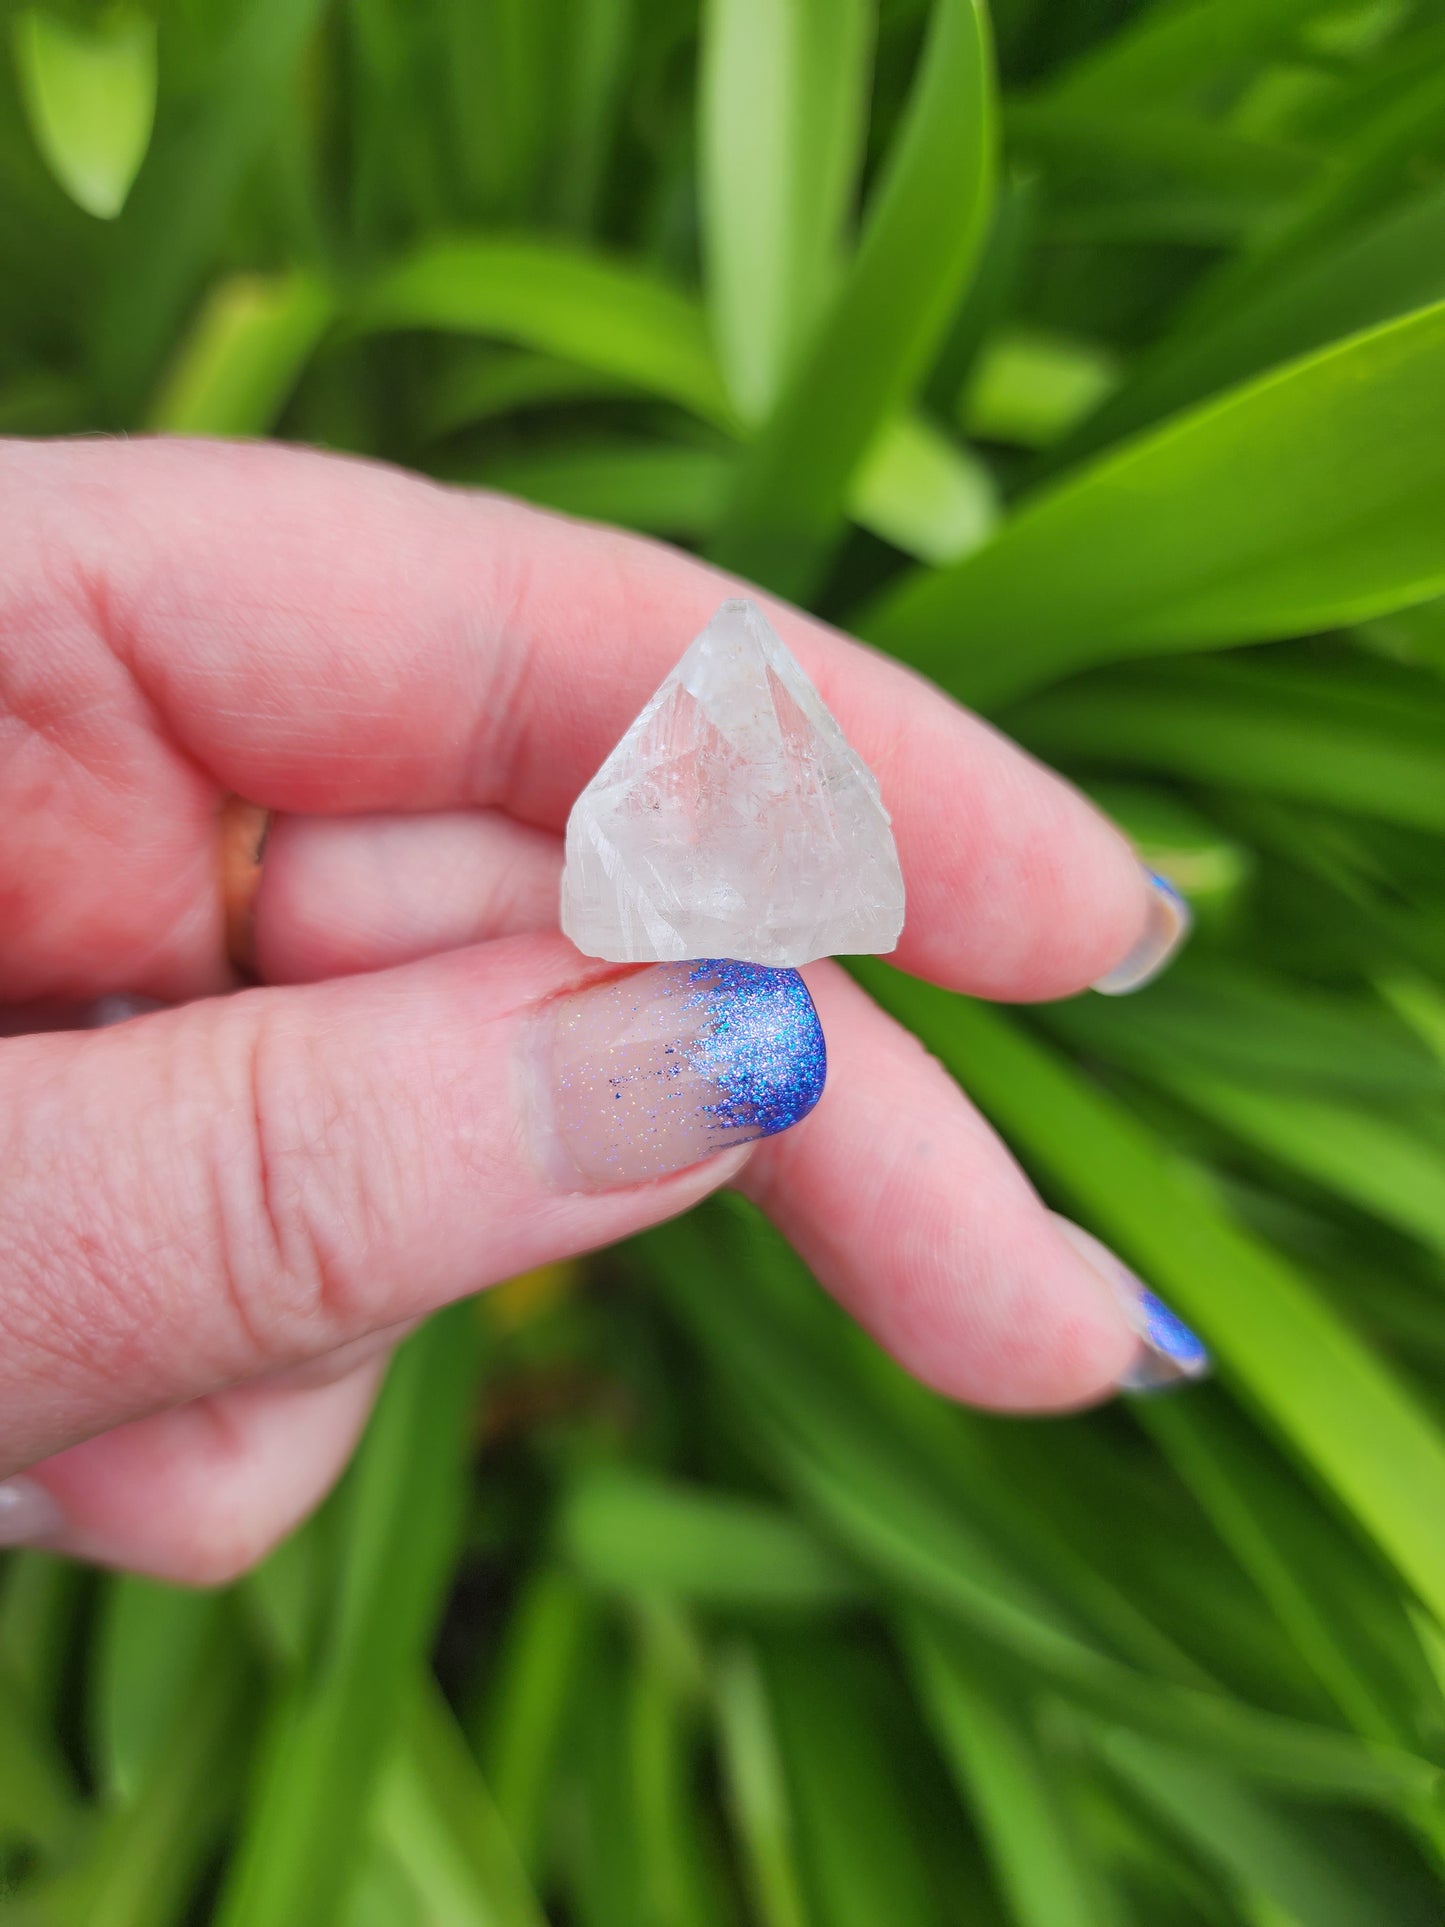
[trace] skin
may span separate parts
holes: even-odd
[[[828,1288],[913,1372],[948,1395],[1001,1409],[1062,1410],[1108,1395],[1136,1348],[1114,1302],[988,1127],[941,1068],[831,963],[806,971],[829,1041],[829,1088],[796,1129],[652,1183],[604,1193],[567,1191],[529,1148],[518,1046],[551,997],[616,973],[576,954],[555,930],[561,831],[573,797],[733,583],[666,547],[354,462],[272,447],[151,442],[0,445],[0,1028],[0,1079],[0,1478],[24,1471],[63,1506],[68,1550],[199,1584],[234,1577],[316,1504],[347,1459],[395,1337],[428,1310],[528,1267],[609,1242],[735,1183],[778,1223]],[[1146,928],[1151,894],[1127,841],[1073,789],[923,681],[817,622],[759,597],[880,782],[894,819],[910,906],[897,964],[948,988],[1006,1001],[1071,995],[1115,966]],[[254,911],[260,987],[238,991],[225,954],[217,818],[228,794],[277,812]],[[185,1006],[101,1031],[40,1030],[41,1021],[115,991]]]

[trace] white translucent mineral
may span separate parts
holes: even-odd
[[[689,648],[577,800],[567,822],[561,927],[582,952],[598,958],[630,962],[728,958],[775,967],[796,966],[829,954],[891,952],[903,927],[904,889],[894,841],[878,785],[801,668],[755,604],[729,599]]]

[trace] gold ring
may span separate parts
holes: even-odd
[[[249,979],[254,977],[253,945],[255,900],[260,881],[262,860],[272,812],[233,795],[224,799],[220,814],[220,873],[226,951],[231,964]]]

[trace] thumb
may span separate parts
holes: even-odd
[[[678,1212],[737,1173],[749,1142],[799,1120],[822,1092],[822,1033],[800,977],[731,963],[659,965],[624,975],[582,962],[560,938],[534,935],[335,984],[251,991],[132,1020],[100,1032],[22,1037],[0,1045],[0,1255],[0,1476],[117,1423],[317,1355],[522,1270],[624,1236]]]

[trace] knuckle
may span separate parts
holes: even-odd
[[[358,1169],[358,1147],[343,1099],[308,1027],[289,1018],[289,1004],[274,1008],[263,993],[245,993],[234,1001],[238,1020],[229,1077],[237,1099],[226,1108],[241,1128],[223,1133],[211,1162],[222,1288],[261,1369],[341,1343],[368,1314],[355,1257],[366,1241],[367,1194]]]

